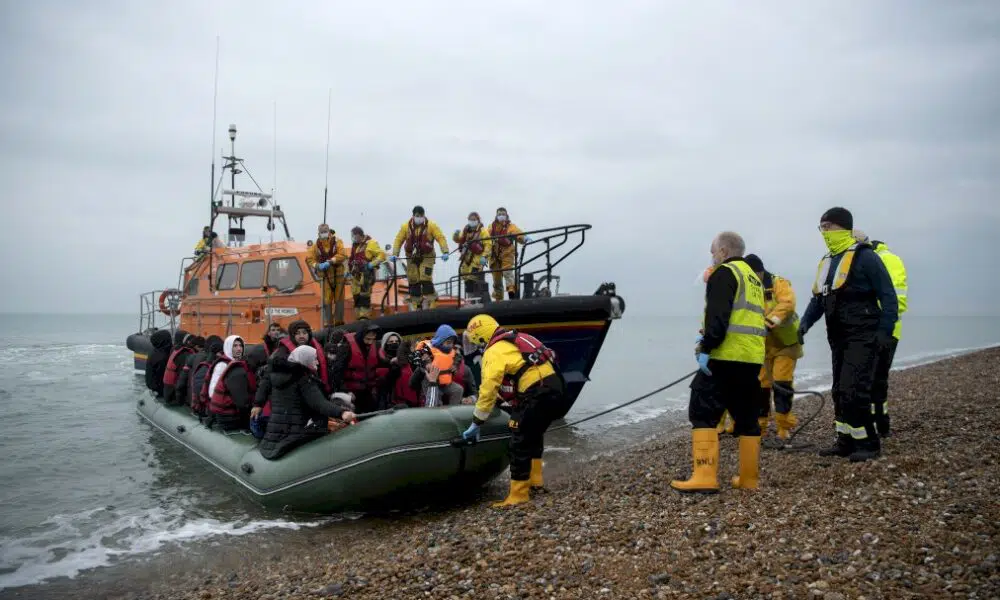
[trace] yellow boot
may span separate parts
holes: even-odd
[[[543,474],[543,466],[541,457],[531,460],[531,469],[529,478],[530,486],[532,491],[541,491],[544,489]]]
[[[717,493],[719,489],[717,477],[718,469],[719,445],[718,431],[714,428],[697,428],[692,430],[692,446],[693,468],[691,478],[685,481],[673,480],[670,484],[672,488],[682,492]]]
[[[491,506],[498,508],[521,504],[529,502],[530,480],[511,480],[510,491],[507,497],[501,502],[495,503]]]
[[[769,417],[758,417],[758,422],[761,432],[761,437],[766,437],[769,425]]]
[[[732,484],[734,488],[750,489],[754,489],[758,488],[759,468],[760,448],[761,438],[758,436],[739,436],[739,475],[732,478]]]
[[[727,414],[725,411],[716,427],[717,434],[722,434],[725,430],[726,418]]]
[[[775,418],[777,425],[777,434],[778,438],[784,440],[789,438],[792,430],[797,426],[797,418],[791,413],[784,414],[780,413],[776,413]]]

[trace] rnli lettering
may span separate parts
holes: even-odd
[[[698,458],[695,462],[696,466],[710,466],[714,464],[714,460],[710,458]]]

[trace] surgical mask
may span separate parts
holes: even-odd
[[[318,234],[319,239],[328,239],[329,235],[329,233],[327,232],[323,232]]]
[[[471,230],[472,229],[476,228],[479,224],[478,220],[469,220],[468,222],[468,226]]]
[[[838,254],[848,249],[855,242],[851,230],[836,230],[832,231],[823,231],[822,234],[826,245],[832,254]]]
[[[413,217],[413,220],[416,225],[421,225],[425,222],[425,218],[421,216],[417,216]]]
[[[502,223],[507,221],[507,215],[503,214],[499,214],[495,217],[497,221]]]

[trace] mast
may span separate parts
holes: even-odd
[[[328,182],[329,168],[329,160],[331,116],[332,88],[328,89],[328,115],[327,132],[326,155],[326,170],[324,190],[323,218],[322,223],[327,223],[327,213]]]
[[[211,170],[210,193],[210,212],[209,227],[211,232],[214,221],[215,171],[215,159],[216,145],[215,130],[217,123],[217,106],[218,84],[219,60],[220,36],[217,37],[216,62],[214,80],[213,109],[212,140],[212,157]],[[212,270],[212,261],[213,255],[212,248],[210,245],[209,250],[209,270],[208,285],[210,293],[213,285],[211,274]],[[209,239],[209,243],[212,244],[213,240]]]

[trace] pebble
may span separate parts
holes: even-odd
[[[737,467],[737,439],[720,437],[719,495],[688,497],[670,491],[669,480],[690,474],[690,433],[684,428],[591,462],[553,482],[549,494],[534,497],[532,505],[495,513],[485,497],[481,504],[420,514],[353,531],[349,543],[331,532],[329,542],[320,536],[308,559],[294,553],[268,551],[269,560],[249,561],[242,567],[163,584],[155,600],[247,600],[269,594],[274,598],[343,597],[360,600],[394,597],[442,599],[613,598],[815,600],[878,600],[884,598],[1000,598],[1000,527],[1000,470],[988,466],[1000,464],[1000,348],[993,348],[891,374],[889,391],[894,435],[883,441],[883,459],[859,464],[817,457],[814,450],[829,446],[832,436],[832,402],[795,441],[812,447],[798,452],[762,449],[760,490],[732,490],[727,484]],[[819,404],[813,397],[798,396],[794,405],[801,424]]]

